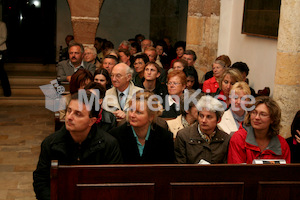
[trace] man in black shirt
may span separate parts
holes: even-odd
[[[66,111],[65,126],[61,129],[45,138],[41,145],[41,151],[37,167],[33,174],[34,183],[33,184],[37,199],[42,200],[46,199],[50,200],[50,174],[51,160],[58,160],[59,165],[88,165],[111,164],[121,163],[122,160],[118,143],[116,139],[101,129],[95,124],[99,111],[95,107],[95,102],[98,103],[94,98],[93,102],[89,100],[94,96],[87,90],[86,95],[89,103],[82,101],[77,92],[73,95]]]

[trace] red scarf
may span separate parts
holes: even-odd
[[[102,113],[103,109],[101,108],[99,112],[98,118],[97,119],[95,123],[97,124],[101,122],[102,118]]]
[[[298,144],[295,138],[293,138],[293,145],[297,145]]]

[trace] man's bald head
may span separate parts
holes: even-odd
[[[133,71],[127,64],[123,63],[118,63],[120,64],[115,65],[112,70],[111,77],[112,82],[113,86],[122,92],[123,91],[127,88],[130,82],[132,77]]]
[[[144,53],[145,48],[149,47],[153,47],[153,42],[150,40],[148,39],[146,39],[142,41],[141,44],[141,48]]]

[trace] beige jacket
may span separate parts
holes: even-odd
[[[121,110],[121,109],[118,98],[117,89],[114,87],[112,87],[112,88],[106,91],[105,97],[103,101],[102,108],[110,112],[114,112],[117,110]],[[125,111],[127,110],[129,106],[129,102],[131,99],[134,93],[135,93],[140,90],[142,90],[142,88],[135,86],[132,81],[131,81],[129,85],[129,91],[128,96],[125,103],[124,110]]]
[[[219,129],[227,133],[228,134],[232,135],[234,132],[238,131],[238,129],[235,121],[232,114],[231,110],[230,109],[226,111],[225,111],[220,122],[219,122],[217,126],[218,126]]]
[[[65,108],[67,108],[71,100],[71,94],[67,94],[63,96],[63,101],[61,102],[65,104]],[[59,116],[60,120],[65,120],[66,113],[66,109],[62,109],[64,110],[59,110]]]
[[[182,116],[183,115],[179,115],[177,118],[171,120],[167,120],[167,122],[169,129],[173,134],[173,137],[176,138],[177,132],[185,127],[182,124],[182,120],[181,122]]]

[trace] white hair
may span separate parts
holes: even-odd
[[[83,50],[87,50],[87,49],[91,50],[94,55],[97,55],[97,51],[95,47],[93,46],[87,46],[83,48],[85,49]]]
[[[127,66],[126,73],[131,75],[132,78],[134,71],[131,67],[126,64]]]
[[[151,44],[152,48],[154,45],[154,44],[152,40],[148,39],[144,39],[141,43],[144,41],[149,40]]]
[[[116,64],[115,66],[113,66],[112,70],[117,66],[122,66],[122,68],[125,68],[126,72],[127,75],[131,75],[131,81],[132,79],[132,78],[134,71],[130,66],[124,63],[120,63]]]
[[[131,43],[127,40],[123,40],[120,44],[119,46],[124,45],[129,47],[130,48],[131,47]]]
[[[225,110],[223,104],[217,99],[212,97],[212,96],[207,95],[202,97],[201,98],[198,102],[196,106],[199,111],[206,109],[208,111],[215,112],[217,116],[221,116],[219,117],[221,118]]]

